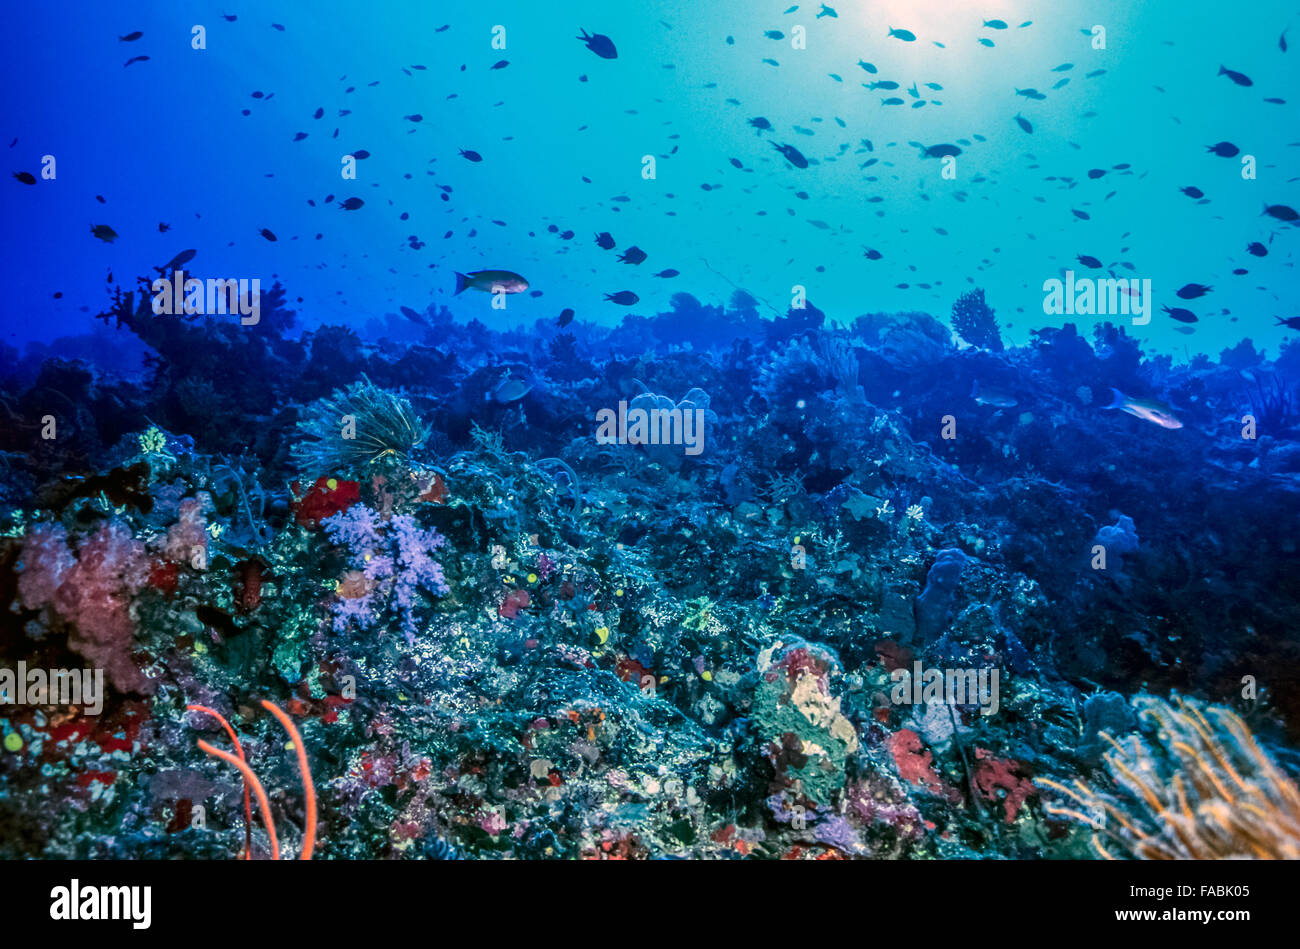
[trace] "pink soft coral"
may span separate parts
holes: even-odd
[[[196,497],[182,500],[179,505],[178,521],[169,528],[163,553],[167,560],[180,564],[188,564],[198,567],[206,564],[208,549],[208,536],[205,515],[210,499],[206,492],[201,492]],[[201,550],[201,559],[195,559]]]
[[[20,601],[26,609],[37,610],[51,604],[67,570],[76,562],[67,544],[67,531],[59,524],[35,526],[25,539],[20,560],[17,588]]]
[[[143,545],[120,523],[108,522],[80,543],[76,559],[68,549],[66,532],[60,525],[34,528],[24,545],[18,591],[24,606],[31,609],[48,606],[71,627],[69,647],[103,670],[110,683],[119,690],[152,693],[154,685],[137,666],[132,654],[135,628],[130,613],[131,597],[146,583],[150,565]]]

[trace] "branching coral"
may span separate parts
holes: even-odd
[[[401,460],[426,440],[429,430],[416,414],[409,401],[372,383],[363,375],[362,380],[343,390],[336,391],[331,398],[318,400],[307,407],[297,425],[302,439],[292,447],[292,457],[302,470],[315,474],[351,474],[362,471],[382,459],[393,457]]]
[[[1092,845],[1103,858],[1115,858],[1107,843],[1140,859],[1223,859],[1227,858],[1300,859],[1300,791],[1259,746],[1246,724],[1230,710],[1175,697],[1175,705],[1147,695],[1133,700],[1141,720],[1153,721],[1158,727],[1153,741],[1134,735],[1121,743],[1103,731],[1102,736],[1113,748],[1102,757],[1110,776],[1123,794],[1110,794],[1075,779],[1072,786],[1041,778],[1036,783],[1065,795],[1074,804],[1063,806],[1047,805],[1048,813],[1067,817],[1093,828]]]
[[[962,294],[954,304],[951,314],[951,320],[953,327],[961,338],[971,345],[978,346],[997,352],[1004,351],[994,311],[986,302],[983,289],[977,288]]]

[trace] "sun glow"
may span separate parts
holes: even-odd
[[[988,0],[857,0],[850,4],[836,8],[840,15],[873,31],[879,28],[881,39],[887,37],[890,29],[910,31],[917,38],[911,44],[892,36],[890,41],[905,45],[932,48],[937,41],[947,48],[975,43],[981,35],[996,42],[999,36],[1015,30],[1030,17],[1019,15],[1024,12],[1022,5]],[[1006,23],[1006,29],[984,28],[985,21]]]

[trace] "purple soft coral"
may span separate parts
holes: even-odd
[[[445,544],[445,538],[435,530],[422,530],[411,515],[398,515],[385,522],[379,520],[373,511],[359,504],[322,522],[322,526],[332,541],[348,549],[355,569],[361,570],[370,591],[359,597],[340,597],[333,607],[335,630],[342,631],[354,621],[363,629],[369,629],[382,619],[385,606],[398,614],[402,630],[408,641],[413,640],[417,625],[415,611],[420,602],[420,590],[442,595],[449,591],[441,565],[430,555]]]

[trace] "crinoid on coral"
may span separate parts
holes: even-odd
[[[1035,783],[1065,795],[1073,804],[1064,806],[1048,805],[1046,811],[1086,824],[1094,830],[1092,845],[1101,856],[1113,860],[1117,849],[1139,859],[1300,859],[1300,791],[1261,748],[1244,722],[1231,711],[1175,696],[1173,704],[1151,696],[1138,696],[1132,702],[1141,720],[1155,723],[1154,737],[1133,735],[1121,742],[1102,731],[1102,738],[1112,746],[1102,759],[1119,793],[1106,792],[1076,779],[1070,787],[1045,778]]]
[[[292,447],[292,458],[299,468],[308,473],[342,475],[362,473],[371,466],[385,459],[403,460],[428,437],[428,430],[407,399],[374,385],[364,374],[361,380],[342,390],[336,390],[330,398],[318,400],[305,408],[298,422],[298,430],[302,438]]]

